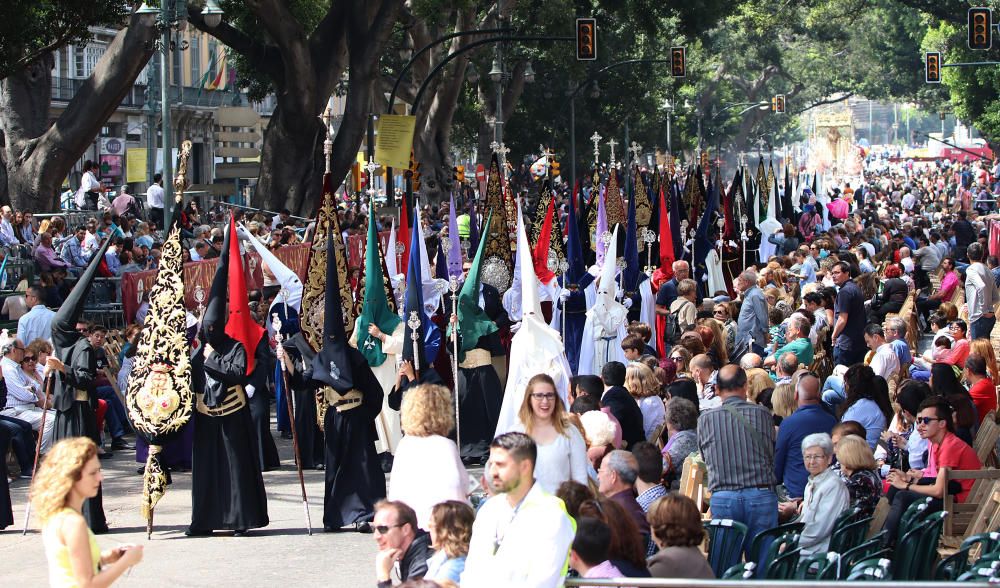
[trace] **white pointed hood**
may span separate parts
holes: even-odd
[[[619,226],[617,224],[613,230],[611,242],[608,247],[601,273],[596,303],[587,313],[588,317],[594,322],[594,331],[595,337],[604,337],[615,336],[619,327],[623,324],[627,317],[627,308],[617,300],[617,294],[618,286],[616,281],[617,267],[617,235]]]
[[[299,277],[286,265],[282,262],[262,243],[258,239],[253,237],[245,226],[241,224],[237,228],[237,233],[248,241],[261,258],[284,292],[287,292],[287,300],[282,300],[280,296],[276,299],[274,304],[286,303],[297,312],[301,312],[301,305],[304,287]]]
[[[552,377],[556,384],[557,391],[567,410],[571,371],[565,355],[563,342],[560,333],[546,324],[541,309],[538,291],[539,283],[535,273],[522,216],[518,215],[518,247],[519,272],[514,273],[520,283],[520,291],[516,293],[520,299],[521,325],[511,340],[510,369],[496,431],[497,435],[514,429],[518,422],[517,413],[523,401],[528,381],[537,374],[545,373]]]

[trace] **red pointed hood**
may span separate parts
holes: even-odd
[[[407,206],[407,198],[403,196],[400,211],[400,219],[398,224],[396,248],[399,261],[397,264],[397,270],[405,276],[407,274],[410,249],[411,244],[410,231],[410,223],[409,214]],[[403,247],[398,246],[401,242]]]
[[[555,275],[548,267],[548,259],[551,242],[551,236],[553,227],[554,207],[554,198],[550,202],[544,221],[539,233],[533,254],[533,265],[537,277],[542,284],[549,284]]]
[[[660,245],[659,249],[660,261],[660,269],[666,276],[667,280],[671,279],[673,275],[672,265],[675,261],[674,256],[674,248],[669,215],[667,211],[666,200],[662,185],[659,196],[659,225]]]
[[[225,329],[225,333],[233,339],[242,343],[246,351],[247,361],[247,376],[254,371],[255,363],[255,351],[265,330],[254,321],[251,315],[248,303],[248,292],[242,257],[240,252],[234,219],[231,215],[229,230],[230,235],[228,257],[228,316]]]

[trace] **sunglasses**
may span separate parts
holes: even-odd
[[[401,524],[396,524],[394,525],[380,525],[372,527],[374,531],[380,535],[384,535],[388,533],[392,528],[398,528],[404,526]]]
[[[25,356],[22,361],[22,363],[25,362],[31,362],[35,361],[36,357],[34,356]]]
[[[917,417],[914,421],[918,424],[929,425],[931,422],[943,420],[942,419],[933,417]]]

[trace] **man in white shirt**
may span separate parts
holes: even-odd
[[[154,176],[154,182],[147,190],[147,204],[149,211],[149,221],[158,229],[162,229],[164,221],[164,191],[162,185],[162,174],[156,173]]]
[[[875,352],[869,365],[876,375],[881,376],[887,380],[900,369],[899,359],[891,343],[886,342],[883,327],[875,323],[871,323],[866,326],[864,333],[864,337],[867,347]]]
[[[12,225],[14,216],[11,207],[5,205],[0,210],[0,245],[7,247],[16,246],[19,242]]]
[[[481,506],[475,521],[461,582],[462,586],[489,586],[497,588],[523,588],[560,586],[564,580],[568,566],[570,548],[575,535],[575,522],[566,512],[564,502],[546,493],[533,479],[538,450],[533,440],[523,433],[509,432],[496,437],[491,444],[488,478],[495,495]]]
[[[55,312],[49,309],[43,304],[42,293],[38,287],[30,286],[25,293],[25,302],[30,311],[19,318],[17,325],[17,337],[29,343],[41,339],[51,342],[51,325]]]
[[[981,243],[976,242],[968,245],[967,252],[968,258],[971,264],[966,270],[965,292],[968,311],[968,336],[970,340],[981,338],[989,338],[996,319],[994,310],[1000,296],[991,272],[983,263],[985,252]]]
[[[0,348],[3,357],[0,361],[0,366],[7,391],[7,400],[6,405],[0,414],[22,420],[29,423],[35,431],[39,431],[43,421],[44,392],[38,384],[24,375],[21,368],[22,362],[26,362],[26,352],[24,344],[15,337],[3,342]],[[53,427],[55,422],[55,411],[50,409],[45,416],[45,426],[42,435],[41,453],[46,453],[51,444]],[[37,365],[33,362],[26,369],[35,370]]]
[[[96,174],[97,170],[97,166],[92,160],[86,160],[83,167],[83,174],[81,178],[81,185],[75,196],[74,201],[77,208],[81,210],[97,210],[98,194],[104,192],[104,187],[97,178]]]

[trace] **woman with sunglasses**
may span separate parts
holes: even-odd
[[[525,433],[533,439],[537,446],[537,459],[534,472],[537,482],[547,493],[554,494],[562,482],[570,480],[586,484],[588,480],[587,446],[581,432],[570,420],[556,389],[554,380],[548,374],[539,374],[532,377],[527,385],[523,401],[518,413],[518,423],[513,427],[514,431]]]

